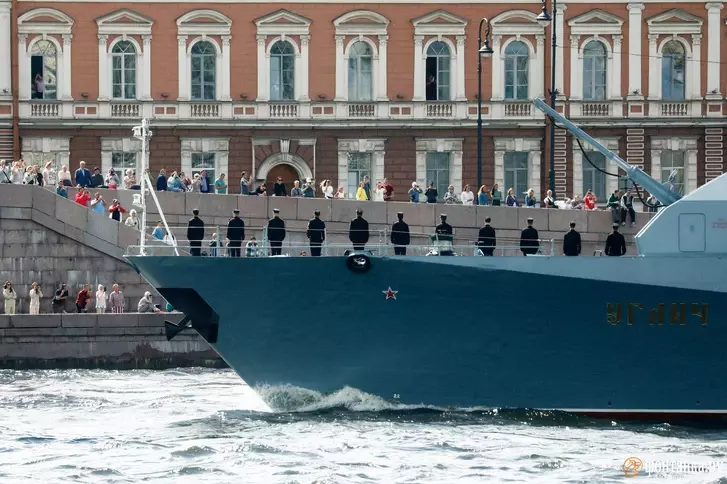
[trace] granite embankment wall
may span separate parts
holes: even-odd
[[[528,217],[532,217],[542,239],[556,239],[556,247],[562,247],[562,237],[572,219],[576,222],[584,243],[583,255],[591,255],[594,249],[603,249],[607,235],[611,232],[611,212],[604,211],[559,210],[431,204],[414,204],[402,202],[366,202],[317,198],[269,197],[164,192],[157,192],[162,209],[180,244],[186,244],[186,224],[195,208],[199,209],[210,237],[217,227],[224,229],[235,208],[239,209],[248,229],[247,237],[254,235],[260,239],[263,228],[271,216],[273,208],[278,208],[289,232],[285,245],[306,245],[305,228],[315,209],[320,210],[322,219],[326,222],[329,243],[348,244],[348,225],[358,207],[362,208],[372,230],[388,230],[397,219],[396,212],[403,212],[412,233],[423,234],[412,239],[412,244],[424,245],[428,243],[427,234],[433,233],[434,228],[439,222],[439,214],[446,213],[455,231],[456,243],[461,244],[476,240],[478,231],[487,216],[492,217],[492,224],[497,230],[501,246],[518,239]],[[638,212],[636,227],[625,226],[622,230],[633,254],[633,237],[653,214]],[[99,190],[107,201],[117,197],[126,208],[131,208],[134,192],[126,190]],[[148,197],[149,228],[158,221],[157,211],[152,199]],[[75,196],[75,190],[70,190],[69,197]],[[372,234],[372,243],[377,240]]]
[[[122,256],[127,245],[138,244],[139,232],[63,198],[46,189],[19,185],[0,184],[0,280],[12,282],[18,294],[17,313],[28,313],[28,292],[33,281],[39,283],[44,296],[41,300],[41,312],[51,312],[51,298],[60,283],[68,284],[70,294],[65,307],[66,311],[75,311],[75,296],[84,283],[88,283],[95,295],[97,285],[102,284],[110,290],[113,283],[119,283],[125,296],[127,310],[135,310],[138,302],[145,291],[153,290],[125,261]]]
[[[61,314],[0,316],[0,369],[57,368],[159,369],[186,366],[227,367],[224,363],[200,336],[192,330],[185,330],[169,342],[164,335],[164,319],[176,322],[182,318],[181,313],[151,314],[128,313],[124,314]]]

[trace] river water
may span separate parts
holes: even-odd
[[[453,410],[396,406],[348,387],[328,396],[293,388],[263,388],[258,395],[229,370],[188,369],[163,371],[0,371],[0,484],[101,483],[287,483],[409,483],[572,482],[593,483],[638,482],[727,483],[727,431],[665,424],[640,424],[595,420],[558,413],[527,411]],[[629,456],[641,459],[642,467],[637,477],[627,477],[622,466]]]

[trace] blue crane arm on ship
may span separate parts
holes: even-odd
[[[554,121],[560,124],[574,136],[579,139],[588,143],[607,158],[617,164],[627,175],[630,179],[650,193],[663,205],[667,206],[676,202],[681,199],[681,195],[673,191],[663,184],[654,179],[639,168],[631,165],[609,150],[599,143],[593,138],[562,115],[549,106],[541,98],[534,98],[533,102],[538,109],[542,111]]]

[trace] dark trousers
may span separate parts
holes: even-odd
[[[200,241],[190,241],[190,254],[193,256],[201,256],[201,246],[202,242]]]
[[[635,214],[636,216],[635,210],[631,207],[627,207],[622,213],[622,222],[623,224],[626,220],[626,216],[628,212],[630,220],[631,223],[635,223]]]
[[[321,255],[321,242],[311,242],[310,244],[310,248],[311,256],[316,257],[322,256]]]
[[[231,257],[240,257],[241,255],[241,241],[235,241],[230,241],[228,245],[228,250],[230,258]]]
[[[280,241],[270,241],[271,251],[271,255],[275,256],[276,255],[281,255],[282,253],[282,242]]]
[[[85,306],[81,306],[77,304],[76,306],[77,310],[77,313],[86,313],[86,309]]]
[[[395,246],[394,249],[394,254],[396,255],[405,256],[406,254],[407,249],[406,246]]]
[[[358,251],[362,251],[365,250],[365,244],[353,244],[353,246],[354,250]]]
[[[483,256],[493,256],[494,252],[494,248],[490,247],[488,247],[480,246],[479,248]]]

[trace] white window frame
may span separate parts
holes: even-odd
[[[348,154],[353,152],[364,153],[372,153],[372,172],[369,177],[372,184],[384,178],[385,156],[385,145],[386,139],[381,138],[377,139],[338,139],[338,186],[348,187],[348,179],[349,159]]]
[[[220,101],[230,101],[230,77],[231,61],[230,48],[232,20],[223,14],[213,10],[196,10],[189,12],[177,19],[178,59],[178,78],[179,88],[178,101],[191,101],[191,48],[195,43],[203,40],[211,42],[217,50],[215,99],[194,101],[198,103]]]
[[[140,181],[140,176],[142,176],[141,141],[135,138],[123,138],[101,137],[101,175],[105,178],[109,170],[112,166],[112,158],[114,152],[136,153],[136,165],[135,170],[137,177],[137,181]],[[116,173],[122,183],[126,173]]]
[[[541,183],[542,149],[542,138],[494,138],[495,150],[495,164],[494,183],[498,184],[502,193],[505,193],[509,187],[504,187],[504,158],[506,152],[528,152],[528,186],[534,190],[536,200],[540,200]]]
[[[533,89],[531,86],[532,81],[531,77],[533,70],[534,59],[533,58],[533,53],[535,50],[531,42],[524,38],[509,38],[502,44],[502,77],[503,97],[505,101],[516,102],[521,102],[528,101],[531,97],[531,93]],[[519,42],[525,45],[528,51],[528,85],[527,83],[528,93],[523,100],[515,98],[511,99],[506,98],[506,74],[507,70],[506,66],[508,57],[507,50],[511,44],[517,42]]]
[[[683,44],[686,53],[685,78],[685,101],[701,99],[701,33],[703,21],[702,19],[679,9],[672,9],[647,19],[649,46],[649,100],[662,100],[662,51],[665,44],[670,40],[676,40]],[[687,35],[691,35],[691,41],[687,40]]]
[[[49,40],[56,46],[57,58],[57,100],[68,101],[73,101],[71,87],[71,48],[73,19],[59,10],[48,8],[37,8],[24,13],[17,18],[18,31],[18,49],[19,99],[23,101],[31,99],[31,53],[33,44],[40,40]],[[52,22],[34,21],[38,18],[53,18]],[[52,35],[62,35],[62,46]]]
[[[570,28],[571,40],[570,54],[571,62],[570,70],[571,84],[569,95],[570,99],[577,100],[583,100],[583,84],[584,62],[583,49],[591,41],[595,40],[601,42],[606,48],[606,93],[604,101],[585,101],[589,102],[603,102],[621,98],[621,68],[622,34],[624,20],[617,16],[599,9],[595,9],[570,19],[568,23]]]
[[[420,187],[427,187],[429,180],[426,179],[427,167],[426,158],[428,152],[445,152],[450,153],[449,178],[450,176],[449,184],[455,186],[455,193],[459,194],[463,186],[463,138],[415,138],[416,156],[416,181]]]
[[[36,161],[39,155],[41,159],[51,156],[54,158],[54,168],[58,173],[64,165],[69,167],[69,172],[72,172],[70,165],[70,137],[44,136],[24,135],[22,139],[21,154],[26,163],[40,164]],[[41,170],[46,167],[40,166]]]
[[[504,101],[505,89],[505,49],[510,42],[517,40],[524,42],[528,46],[530,53],[528,84],[529,95],[528,99],[543,95],[543,90],[545,70],[545,28],[537,23],[536,14],[525,10],[512,10],[503,13],[493,18],[490,22],[491,28],[493,53],[492,58],[492,101]],[[535,36],[537,49],[529,39],[524,36]]]
[[[373,11],[363,10],[358,10],[344,14],[334,20],[336,47],[336,101],[349,101],[348,84],[348,65],[350,48],[356,41],[363,41],[369,44],[372,49],[372,101],[387,101],[387,58],[388,26],[390,22],[386,17]],[[345,39],[350,37],[353,37],[347,43]],[[375,37],[378,41],[378,47],[374,41]]]
[[[294,79],[294,99],[286,102],[310,102],[308,83],[310,28],[311,20],[286,10],[282,9],[254,20],[257,27],[257,58],[258,92],[257,101],[262,102],[270,101],[270,51],[273,44],[279,40],[288,41],[293,47],[296,53]],[[297,36],[299,41],[294,40],[291,36]]]
[[[683,137],[651,137],[651,176],[657,180],[661,180],[661,155],[662,151],[680,151],[685,152],[684,196],[697,189],[697,173],[698,141],[698,137]]]
[[[215,173],[218,177],[220,173],[224,173],[229,177],[228,166],[229,168],[229,138],[193,138],[181,137],[181,171],[189,175],[192,171],[192,153],[213,153],[215,156]],[[211,184],[216,180],[210,180]]]
[[[427,49],[431,43],[438,40],[447,42],[450,49],[450,101],[465,101],[467,97],[465,91],[465,66],[466,62],[465,51],[466,30],[468,21],[463,18],[442,10],[438,10],[411,20],[414,27],[414,101],[426,101],[426,69]]]
[[[111,96],[111,99],[118,101],[129,101],[140,98],[140,92],[142,87],[139,82],[140,78],[144,78],[140,71],[142,70],[142,61],[141,48],[136,40],[130,37],[124,37],[126,36],[115,39],[108,47],[108,58],[110,70],[108,79],[108,83]],[[115,56],[113,53],[113,49],[118,43],[123,41],[128,41],[133,45],[136,52],[135,59],[136,64],[135,71],[135,97],[133,98],[115,97],[113,95],[113,57]],[[124,69],[123,62],[122,64],[122,72]]]
[[[584,187],[583,172],[584,163],[588,163],[588,160],[583,159],[583,155],[577,143],[573,143],[572,170],[572,182],[573,192],[570,196],[578,195],[582,197],[586,194],[581,192]],[[619,156],[620,137],[600,137],[595,140]],[[606,192],[607,196],[613,193],[618,187],[618,177],[606,176]],[[605,170],[610,173],[619,173],[619,168],[613,160],[607,160]],[[592,147],[587,142],[583,142],[583,147],[586,152],[596,150]],[[598,204],[604,203],[608,200],[602,200],[598,199]]]
[[[98,34],[99,68],[99,101],[107,101],[111,99],[113,94],[112,81],[113,77],[112,50],[115,44],[123,40],[131,41],[136,49],[136,99],[151,100],[151,32],[154,21],[150,18],[128,9],[121,9],[107,15],[97,18]],[[119,36],[114,38],[109,43],[109,38],[113,36]],[[121,102],[131,100],[119,98]],[[143,47],[138,43],[141,38]],[[119,22],[122,18],[126,21]]]

